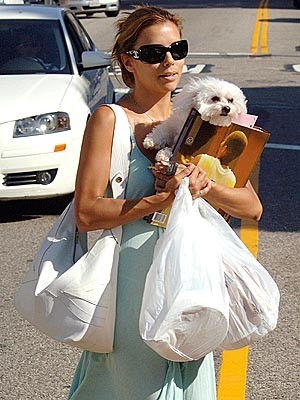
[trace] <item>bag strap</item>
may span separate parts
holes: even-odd
[[[114,104],[106,104],[115,112],[115,124],[113,140],[110,173],[110,182],[114,199],[115,198],[124,198],[126,186],[128,178],[131,148],[130,129],[129,121],[125,112],[121,106]]]
[[[125,195],[126,186],[128,179],[131,149],[130,130],[129,122],[125,112],[121,106],[114,104],[106,104],[115,112],[115,123],[113,139],[110,172],[110,182],[113,198],[123,199]],[[122,232],[122,226],[120,225],[110,230],[117,243],[121,244]]]
[[[115,124],[112,147],[112,151],[110,173],[110,181],[113,197],[121,199],[125,197],[125,191],[128,178],[130,158],[131,149],[130,130],[129,122],[125,112],[121,106],[114,104],[105,104],[115,112]],[[119,226],[111,230],[120,243],[122,232],[122,227]],[[71,203],[69,212],[74,213],[74,198]],[[77,227],[76,230],[78,233]],[[80,233],[83,234],[87,233]]]

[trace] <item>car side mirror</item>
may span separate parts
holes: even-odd
[[[107,67],[111,65],[111,59],[107,53],[100,51],[84,51],[82,54],[82,61],[81,68],[84,70],[102,67]]]

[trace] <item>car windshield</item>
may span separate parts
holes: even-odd
[[[54,20],[0,20],[0,75],[31,74],[41,73],[46,74],[71,74],[70,63],[63,35],[58,21]]]

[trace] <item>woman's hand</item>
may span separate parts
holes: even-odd
[[[207,176],[206,172],[200,168],[196,166],[193,167],[195,167],[189,176],[189,189],[191,193],[193,199],[204,196],[210,191],[211,187],[211,181]],[[193,165],[195,164],[190,164]]]
[[[206,195],[209,191],[211,187],[211,181],[207,176],[205,171],[198,167],[193,164],[189,164],[185,165],[181,164],[178,164],[174,176],[169,174],[170,169],[168,164],[164,162],[159,162],[155,164],[153,171],[156,178],[155,184],[155,188],[158,193],[163,192],[174,192],[179,186],[183,178],[187,176],[189,177],[189,188],[193,199]]]

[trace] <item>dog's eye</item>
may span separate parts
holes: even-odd
[[[228,99],[229,104],[230,103],[233,103],[234,99],[232,98],[230,99]]]
[[[217,96],[213,96],[215,97],[212,97],[211,101],[212,99],[212,102],[219,102],[220,100],[221,99]]]

